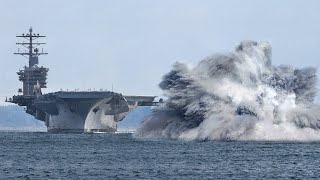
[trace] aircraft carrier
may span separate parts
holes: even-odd
[[[43,94],[41,89],[47,87],[47,76],[49,69],[39,65],[39,56],[49,54],[38,48],[46,43],[37,41],[47,36],[40,35],[33,32],[32,28],[30,28],[28,33],[16,36],[23,39],[25,41],[16,43],[18,45],[22,45],[26,50],[22,52],[19,50],[13,54],[25,56],[29,61],[29,65],[18,71],[19,80],[23,83],[23,88],[18,88],[18,95],[16,95],[11,98],[6,98],[6,102],[14,103],[20,106],[25,106],[26,112],[41,121],[45,122],[48,132],[74,132],[78,133],[85,132],[115,132],[117,129],[117,122],[121,121],[132,109],[138,106],[152,106],[157,104],[154,100],[156,96],[127,96],[111,91],[106,91],[102,90],[98,91],[81,91],[77,90],[73,91],[61,91]]]

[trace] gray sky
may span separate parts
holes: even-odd
[[[1,39],[0,44],[0,98],[14,95],[22,84],[17,79],[16,71],[27,63],[27,59],[11,54],[17,49],[15,36],[27,32],[31,25],[36,33],[47,35],[45,48],[50,55],[40,57],[40,65],[50,68],[48,79],[48,88],[45,92],[56,91],[60,89],[75,89],[102,88],[110,90],[113,84],[114,90],[124,94],[137,95],[161,95],[158,85],[163,75],[170,70],[173,63],[178,60],[194,64],[205,57],[218,52],[232,51],[237,43],[243,40],[270,41],[273,47],[273,63],[278,65],[283,64],[291,64],[298,67],[311,66],[320,66],[320,1],[316,0],[259,0],[222,0],[218,1],[210,0],[196,0],[192,1],[182,0],[86,0],[32,0],[28,1],[8,0],[0,0]]]

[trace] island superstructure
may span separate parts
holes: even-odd
[[[25,56],[29,62],[28,66],[24,66],[23,69],[18,71],[19,80],[23,83],[23,87],[18,89],[18,94],[6,100],[6,102],[14,103],[26,107],[26,112],[30,114],[40,121],[44,121],[49,132],[115,132],[117,129],[117,122],[121,121],[132,109],[138,106],[152,106],[156,104],[156,102],[154,102],[155,96],[127,96],[111,91],[81,91],[77,90],[73,91],[59,91],[46,94],[42,94],[42,88],[47,88],[47,76],[49,69],[39,65],[39,56],[49,54],[42,49],[38,48],[46,43],[37,41],[45,37],[45,36],[34,33],[31,27],[28,33],[17,36],[16,37],[24,39],[26,41],[15,43],[25,47],[26,51],[21,51],[19,50],[13,54]]]

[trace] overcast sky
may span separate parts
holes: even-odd
[[[237,43],[244,40],[270,41],[273,47],[273,63],[277,65],[284,64],[291,64],[298,67],[311,66],[319,67],[320,63],[320,1],[316,0],[259,0],[222,0],[218,1],[210,0],[196,0],[192,1],[182,0],[85,0],[0,0],[0,19],[1,25],[0,32],[1,36],[0,47],[0,98],[14,95],[23,84],[18,81],[17,70],[27,64],[27,59],[12,54],[17,48],[15,44],[17,40],[15,36],[27,32],[30,26],[38,33],[48,36],[45,40],[48,44],[44,47],[50,55],[40,57],[40,65],[50,68],[48,76],[48,88],[45,92],[56,91],[60,89],[75,89],[102,88],[111,90],[113,84],[115,91],[130,95],[161,95],[158,85],[163,75],[168,72],[175,61],[181,61],[194,64],[205,57],[218,52],[232,51]]]

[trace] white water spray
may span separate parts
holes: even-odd
[[[283,65],[278,67],[271,65],[271,47],[269,43],[263,42],[259,43],[251,41],[241,42],[232,53],[212,56],[203,60],[194,68],[178,62],[173,66],[173,70],[164,76],[159,86],[168,98],[165,103],[155,109],[152,115],[145,120],[135,133],[136,137],[156,138],[160,137],[193,140],[265,140],[320,140],[320,107],[313,102],[317,92],[316,84],[317,82],[316,69],[311,67],[299,69]]]

